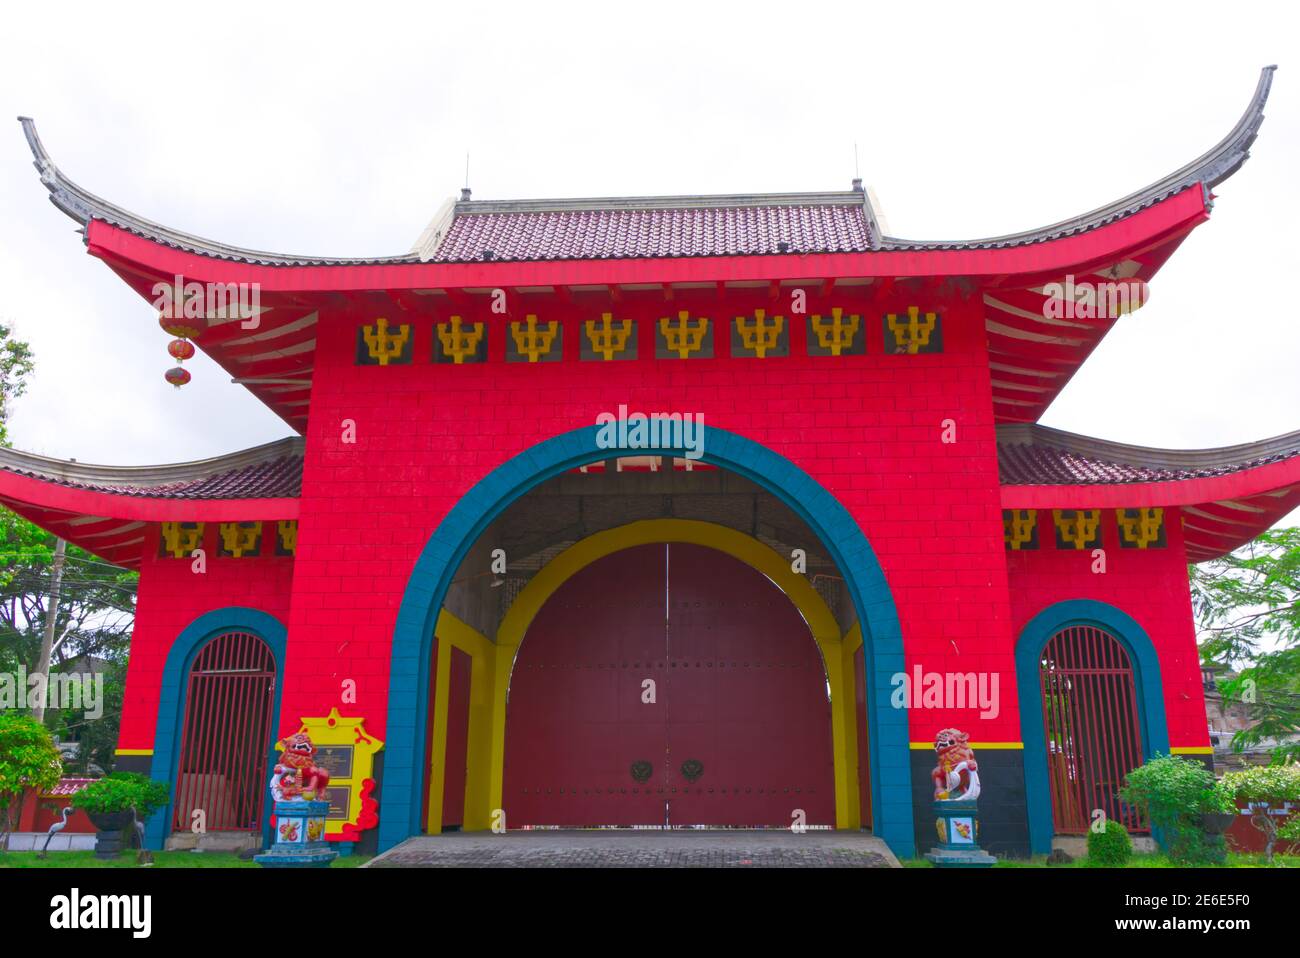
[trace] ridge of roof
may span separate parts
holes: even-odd
[[[744,209],[802,206],[831,207],[859,205],[868,229],[870,250],[987,249],[1029,245],[1092,230],[1137,212],[1175,194],[1199,185],[1208,204],[1210,190],[1235,172],[1245,161],[1261,125],[1276,65],[1264,66],[1247,108],[1229,134],[1206,153],[1163,178],[1127,196],[1079,216],[1036,229],[980,239],[927,241],[882,236],[865,191],[810,193],[734,194],[715,196],[580,198],[566,200],[464,201],[455,204],[454,217],[518,213],[612,212],[645,210]],[[94,218],[162,244],[197,254],[260,265],[364,265],[415,263],[434,258],[452,232],[442,234],[435,250],[368,258],[311,257],[251,250],[209,240],[157,224],[113,204],[78,186],[61,172],[41,143],[32,118],[19,117],[37,168],[55,206],[84,226]]]
[[[865,190],[844,191],[636,196],[503,200],[462,200],[455,203],[456,215],[466,215],[535,212],[675,210],[774,207],[859,206],[864,203]]]

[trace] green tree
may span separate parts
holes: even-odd
[[[34,367],[34,360],[29,345],[25,342],[14,338],[12,328],[0,321],[0,446],[8,446],[7,423],[11,402],[25,392],[28,378]]]
[[[29,789],[46,790],[57,784],[62,774],[62,768],[58,752],[47,729],[30,717],[15,714],[11,712],[0,712],[0,849],[7,848],[8,836],[15,828],[24,793]]]
[[[75,764],[78,771],[86,771],[92,763],[108,769],[117,737],[126,660],[134,614],[137,574],[103,562],[84,550],[68,544],[60,600],[56,618],[51,671],[104,669],[104,714],[97,720],[87,720],[83,710],[47,710],[46,723],[62,741],[78,741],[83,744]],[[57,538],[9,509],[0,507],[0,673],[36,670],[46,620],[52,561]],[[23,394],[34,365],[29,345],[13,337],[11,327],[0,323],[0,446],[10,445],[6,425],[12,401]]]
[[[1239,671],[1236,677],[1218,682],[1225,701],[1243,702],[1254,725],[1234,734],[1232,745],[1236,752],[1271,739],[1276,743],[1271,753],[1274,763],[1300,760],[1300,527],[1272,529],[1240,549],[1220,559],[1189,568],[1194,606],[1201,632],[1200,650],[1203,661],[1231,666]]]

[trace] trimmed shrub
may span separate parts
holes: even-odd
[[[1126,775],[1126,784],[1118,794],[1127,802],[1143,811],[1173,862],[1184,865],[1220,864],[1225,857],[1221,835],[1207,842],[1202,819],[1203,814],[1224,810],[1224,800],[1213,775],[1202,763],[1175,756],[1156,756]]]
[[[1122,867],[1128,864],[1133,852],[1132,842],[1126,828],[1118,821],[1107,819],[1103,831],[1090,830],[1087,839],[1088,858],[1090,862],[1107,867]]]

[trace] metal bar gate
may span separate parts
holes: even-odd
[[[1048,641],[1040,660],[1040,672],[1049,779],[1055,830],[1059,834],[1085,834],[1097,810],[1124,825],[1131,833],[1149,830],[1140,813],[1117,796],[1127,773],[1143,763],[1134,677],[1128,654],[1115,636],[1094,627],[1078,626],[1061,630]]]
[[[191,831],[196,810],[202,811],[206,831],[256,830],[261,827],[276,680],[275,663],[268,646],[258,637],[241,631],[216,636],[199,651],[188,678],[183,729],[172,822],[173,831]]]

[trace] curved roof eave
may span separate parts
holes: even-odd
[[[1267,463],[1300,456],[1300,430],[1256,441],[1221,447],[1188,450],[1151,447],[1128,444],[1072,433],[1040,425],[1040,424],[1001,424],[997,428],[998,447],[1021,446],[1045,447],[1085,459],[1120,465],[1155,473],[1178,473],[1225,474]],[[1013,482],[1008,485],[1050,485],[1055,483]]]
[[[212,257],[264,265],[365,265],[419,261],[415,254],[361,258],[317,257],[252,250],[204,238],[162,225],[118,206],[79,186],[65,175],[53,161],[41,141],[32,118],[19,116],[19,121],[33,155],[33,162],[56,207],[84,227],[94,218],[168,246]]]
[[[1030,245],[1095,229],[1135,213],[1197,184],[1205,194],[1243,165],[1261,125],[1275,66],[1264,67],[1247,109],[1229,134],[1208,152],[1155,183],[1093,211],[1045,227],[986,239],[926,241],[881,236],[873,229],[872,250],[945,250],[992,249]],[[418,252],[370,258],[315,257],[251,250],[209,240],[158,224],[115,205],[78,186],[64,175],[44,148],[31,117],[19,117],[36,166],[55,206],[85,226],[94,218],[167,246],[220,259],[272,266],[335,266],[413,264],[423,262]],[[734,205],[740,199],[757,206],[825,202],[828,194],[758,194],[742,197],[617,198],[543,201],[548,210],[628,209],[628,204],[659,204],[670,201],[699,208],[715,203]],[[491,201],[456,203],[456,213],[499,213],[538,208],[541,201]],[[834,194],[835,205],[849,201],[863,203],[863,215],[875,223],[874,215],[864,197]]]
[[[253,500],[296,499],[299,491],[304,442],[301,437],[290,437],[241,451],[197,461],[151,466],[107,466],[57,459],[0,447],[0,476],[6,475],[54,488],[127,499],[191,503],[245,502]],[[35,505],[42,505],[39,497],[29,500]]]
[[[1129,445],[1072,434],[1034,424],[1000,425],[997,430],[1002,509],[1176,508],[1180,512],[1183,544],[1188,562],[1213,560],[1246,544],[1300,506],[1300,431],[1251,443],[1202,450],[1172,450]]]
[[[1276,65],[1262,68],[1256,88],[1246,109],[1230,133],[1206,153],[1163,178],[1122,198],[1086,213],[1045,227],[983,239],[960,241],[913,241],[891,236],[883,237],[883,249],[948,249],[995,248],[1032,244],[1093,229],[1132,214],[1191,186],[1200,185],[1206,193],[1237,171],[1249,157],[1249,151],[1264,120],[1263,110],[1268,98]]]

